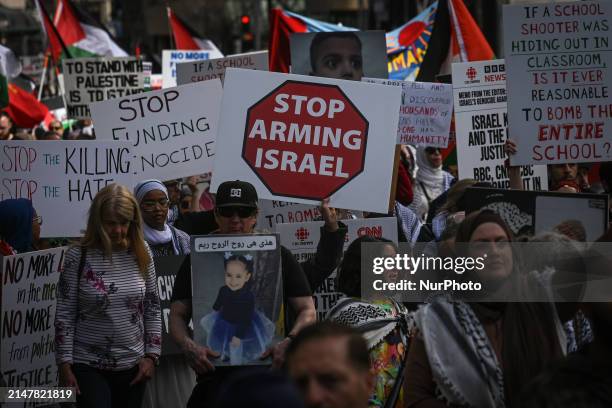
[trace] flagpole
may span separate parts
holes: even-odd
[[[169,5],[169,1],[167,0],[164,2],[166,3],[167,15],[167,21],[169,33],[170,37],[171,49],[176,49],[176,48],[173,31],[171,25],[171,15],[172,11]]]
[[[38,101],[42,100],[41,99],[44,85],[45,79],[47,72],[49,56],[49,53],[47,52],[44,59],[43,71],[40,82],[39,87],[38,97]]]

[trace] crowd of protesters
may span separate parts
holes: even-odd
[[[252,234],[257,232],[258,193],[250,183],[227,180],[219,186],[215,198],[193,180],[143,180],[133,190],[113,183],[98,192],[91,205],[85,236],[69,248],[58,287],[55,340],[60,386],[76,387],[79,407],[306,407],[310,408],[409,407],[420,408],[443,407],[612,407],[612,301],[584,302],[577,298],[560,306],[550,302],[467,302],[438,297],[422,304],[404,303],[387,296],[362,297],[362,244],[380,243],[381,256],[392,257],[400,251],[397,245],[385,238],[359,237],[341,254],[347,233],[341,214],[351,214],[330,207],[326,198],[319,207],[324,224],[315,257],[301,264],[284,246],[281,251],[284,325],[283,339],[265,350],[261,359],[272,358],[269,367],[216,367],[220,353],[196,342],[190,322],[193,315],[190,248],[190,236],[208,234]],[[566,222],[534,237],[515,236],[501,216],[488,209],[467,214],[466,191],[470,186],[491,187],[470,179],[457,180],[456,172],[444,166],[439,148],[402,146],[395,201],[390,214],[364,214],[369,217],[396,217],[399,242],[424,243],[428,255],[449,257],[476,256],[484,245],[493,252],[475,279],[502,289],[520,277],[544,287],[547,280],[561,279],[565,265],[555,258],[571,252],[574,271],[608,277],[612,274],[610,254],[591,253],[583,233],[568,213]],[[0,251],[5,255],[40,250],[54,244],[40,239],[41,218],[27,199],[0,201]],[[171,337],[184,354],[170,357],[161,356],[161,313],[155,278],[154,257],[186,255],[173,286],[169,323]],[[550,191],[570,193],[591,192],[609,194],[612,183],[612,163],[600,163],[598,181],[590,180],[586,163],[548,165]],[[9,115],[0,113],[0,140],[70,140],[95,138],[91,120],[65,126],[55,119],[46,127],[27,132],[17,131]],[[347,297],[337,303],[324,320],[318,322],[312,294],[337,268],[336,287]],[[548,242],[559,251],[540,255],[530,267],[537,275],[521,274],[522,263],[511,244],[515,242]],[[359,80],[352,62],[325,76]],[[523,189],[518,168],[508,167],[512,188]],[[504,150],[510,155],[516,152],[516,144],[509,139]],[[612,229],[598,239],[603,243],[612,241]],[[313,71],[329,69],[314,60]],[[385,279],[397,280],[396,271],[389,271]],[[466,251],[461,244],[476,244]]]

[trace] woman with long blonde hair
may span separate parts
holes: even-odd
[[[150,251],[143,237],[141,217],[139,207],[130,190],[118,184],[111,184],[99,191],[91,203],[86,232],[80,244],[68,250],[58,289],[56,316],[56,356],[61,386],[76,387],[78,407],[101,407],[140,406],[146,380],[151,378],[161,351],[161,317],[154,265]]]

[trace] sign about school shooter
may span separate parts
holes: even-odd
[[[117,183],[132,187],[134,173],[129,146],[126,142],[105,142],[96,140],[90,141],[0,141],[0,201],[13,198],[25,198],[31,200],[38,215],[43,217],[41,237],[76,237],[82,235],[82,230],[86,224],[86,216],[93,198],[99,190],[112,183]]]
[[[162,82],[163,88],[168,88],[177,86],[177,64],[192,61],[201,61],[213,58],[222,58],[223,54],[215,50],[162,50]]]
[[[498,188],[509,188],[508,168],[503,164],[506,158],[504,147],[507,136],[508,121],[506,95],[506,68],[504,60],[454,63],[452,69],[457,154],[459,178],[471,178],[481,182],[488,182]],[[520,168],[524,190],[546,190],[548,182],[546,165],[525,165]]]
[[[255,52],[231,55],[224,58],[218,58],[200,61],[196,61],[184,63],[178,63],[176,66],[176,78],[179,85],[219,78],[223,84],[226,69],[230,67],[237,68],[268,71],[268,51],[258,51]]]
[[[91,117],[88,105],[94,102],[136,94],[143,92],[145,85],[145,75],[143,69],[143,62],[134,57],[125,57],[111,58],[102,57],[98,58],[86,58],[64,59],[62,63],[67,111],[68,117],[75,119],[85,119]]]
[[[217,125],[222,88],[219,80],[213,80],[150,92],[140,95],[116,99],[93,104],[91,107],[97,138],[103,140],[128,142],[134,158],[134,169],[139,179],[155,178],[165,180],[191,176],[212,171]]]
[[[277,224],[277,231],[280,235],[281,243],[292,252],[298,262],[304,262],[315,256],[321,236],[321,227],[325,225],[323,221],[310,222]],[[343,253],[354,240],[361,236],[366,235],[378,238],[386,238],[397,244],[398,240],[397,220],[393,217],[378,218],[347,220],[343,220],[348,230],[344,244]],[[336,290],[335,283],[336,271],[334,271],[315,289],[313,296],[319,320],[323,320],[329,311],[343,295]]]
[[[169,328],[169,318],[172,293],[176,276],[186,256],[176,255],[166,256],[154,257],[157,285],[157,289],[160,301],[162,324],[162,355],[170,355],[183,353],[170,335]]]
[[[47,250],[26,253],[10,256],[0,257],[1,297],[1,346],[0,350],[1,360],[1,373],[4,382],[3,386],[14,387],[50,387],[57,386],[57,370],[55,362],[54,324],[59,275],[62,271],[66,246]]]
[[[452,88],[450,84],[431,83],[370,78],[363,78],[361,81],[402,87],[402,102],[400,108],[397,138],[397,144],[423,145],[444,148],[448,146],[453,107]]]
[[[612,1],[585,1],[580,2],[505,6],[503,15],[504,41],[508,79],[508,113],[511,137],[517,141],[518,151],[511,159],[513,164],[540,164],[612,161],[612,95],[609,87],[612,82],[612,53],[610,37]]]
[[[211,190],[215,191],[220,182],[230,179],[239,179],[251,182],[260,194],[260,198],[318,205],[323,198],[331,196],[331,205],[335,207],[384,213],[388,210],[392,176],[395,145],[399,109],[389,109],[390,105],[399,107],[402,89],[380,85],[316,77],[229,68],[227,72],[221,114],[219,134],[224,136],[217,141],[217,154],[219,159],[215,161]]]

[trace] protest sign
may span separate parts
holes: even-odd
[[[178,85],[179,85],[219,78],[223,84],[226,69],[230,67],[237,68],[268,71],[268,51],[258,51],[256,52],[232,55],[222,58],[210,59],[203,61],[198,61],[176,64],[176,76]]]
[[[128,97],[100,102],[90,106],[98,140],[127,141],[134,156],[134,171],[139,179],[155,178],[162,180],[175,179],[212,171],[212,167],[219,112],[219,102],[222,92],[219,79],[151,92],[135,97]]]
[[[508,80],[508,113],[510,128],[510,137],[517,140],[518,152],[511,158],[512,164],[540,164],[605,161],[612,160],[612,96],[610,89],[612,71],[612,55],[610,48],[610,17],[612,13],[612,1],[584,1],[571,3],[556,3],[536,5],[506,5],[503,12],[504,42]]]
[[[397,144],[423,145],[442,148],[446,148],[448,145],[453,107],[452,88],[450,84],[389,80],[373,78],[362,78],[363,82],[383,84],[402,87],[402,102],[400,107],[399,122],[397,137]]]
[[[213,58],[221,58],[224,56],[220,52],[213,50],[162,50],[162,82],[163,88],[169,88],[177,86],[177,72],[176,67],[177,63],[180,63],[192,61],[207,60]]]
[[[314,221],[321,216],[318,206],[307,205],[275,200],[259,200],[258,205],[257,227],[272,231],[276,231],[276,225],[283,223],[300,223]]]
[[[336,31],[330,32],[295,33],[290,34],[291,73],[303,75],[310,75],[334,78],[350,79],[360,81],[362,77],[383,78],[388,78],[386,47],[386,38],[384,31]]]
[[[153,258],[154,262],[157,282],[157,290],[159,295],[162,321],[162,355],[167,355],[182,354],[182,352],[170,335],[169,328],[169,318],[172,293],[176,276],[186,256],[173,255],[171,256],[161,256]]]
[[[2,334],[1,341],[1,367],[3,381],[7,387],[57,387],[57,368],[55,362],[54,344],[55,330],[54,325],[58,279],[63,268],[65,246],[41,251],[31,252],[10,256],[0,257],[1,295]]]
[[[281,243],[292,252],[298,262],[304,262],[315,256],[316,251],[321,235],[321,228],[324,224],[323,220],[314,222],[296,223],[291,224],[287,223],[277,225],[277,231],[280,235]],[[345,240],[343,253],[353,241],[359,237],[365,235],[388,239],[397,244],[398,236],[397,218],[393,217],[384,218],[378,218],[347,220],[342,221],[347,227],[348,231]],[[318,288],[314,288],[313,299],[317,310],[318,320],[323,320],[329,311],[344,294],[336,292],[335,283],[336,271],[329,275]]]
[[[191,264],[194,340],[199,344],[219,353],[220,357],[214,361],[216,366],[256,365],[269,364],[270,358],[263,360],[260,357],[269,347],[283,338],[283,334],[277,327],[283,302],[281,271],[281,249],[278,235],[250,234],[248,235],[221,235],[192,237]]]
[[[583,193],[577,194],[552,192],[478,188],[471,187],[466,190],[465,201],[467,205],[466,213],[486,208],[497,212],[508,225],[515,235],[528,234],[536,234],[551,230],[562,223],[573,222],[584,235],[587,242],[592,242],[601,236],[608,228],[608,196],[604,195]]]
[[[103,100],[137,94],[144,91],[145,83],[145,75],[143,71],[143,62],[134,57],[121,57],[115,58],[100,57],[96,58],[84,58],[62,59],[62,67],[65,97],[68,115],[72,119],[85,119],[90,117],[89,104]]]
[[[399,88],[360,82],[229,68],[226,72],[226,79],[222,104],[219,133],[224,136],[217,141],[215,166],[210,190],[215,191],[222,181],[238,179],[254,184],[260,198],[316,205],[325,197],[331,197],[330,205],[334,207],[384,213],[388,211],[399,109],[390,109],[391,105],[399,107],[402,92]]]
[[[508,170],[504,164],[506,157],[504,147],[507,137],[507,127],[508,123],[506,93],[506,69],[504,60],[453,63],[452,73],[455,113],[455,126],[459,179],[470,178],[480,182],[488,182],[498,188],[509,188]],[[545,165],[524,165],[520,169],[524,190],[548,190],[547,169]]]
[[[0,175],[0,201],[12,198],[26,198],[31,200],[38,215],[43,217],[41,237],[73,237],[80,236],[86,224],[86,217],[91,201],[99,190],[112,183],[117,183],[132,187],[134,170],[129,145],[124,142],[105,142],[94,140],[86,141],[0,141],[0,167],[3,171]]]

